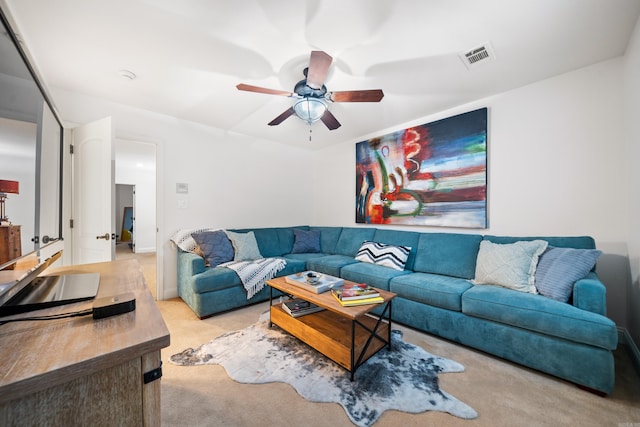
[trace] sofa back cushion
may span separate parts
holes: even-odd
[[[411,248],[410,252],[405,265],[405,270],[413,270],[414,268],[415,257],[418,249],[418,244],[420,233],[418,232],[413,232],[385,229],[376,229],[373,240],[375,242],[399,246],[407,246]]]
[[[437,233],[421,233],[418,244],[418,248],[414,264],[414,271],[437,274],[441,274],[456,277],[468,279],[473,279],[475,274],[477,256],[482,236],[475,234]]]
[[[505,244],[514,243],[518,241],[523,241],[544,240],[548,242],[549,246],[565,248],[588,249],[595,249],[595,242],[593,238],[589,236],[573,236],[563,237],[559,236],[551,237],[523,237],[503,236],[487,235],[483,238],[494,243]]]
[[[362,245],[364,241],[373,240],[376,229],[374,228],[343,227],[335,249],[335,254],[355,257],[356,254]]]
[[[245,232],[253,231],[261,254],[265,257],[279,257],[285,254],[290,253],[294,242],[293,228],[307,230],[308,226],[299,226],[297,227],[280,227],[264,228],[242,229],[232,229],[232,231],[244,233]]]
[[[320,252],[328,254],[336,254],[336,246],[339,238],[342,231],[342,227],[313,227],[309,227],[310,230],[315,230],[320,231]]]

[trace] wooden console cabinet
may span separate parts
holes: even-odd
[[[0,264],[4,263],[21,256],[21,246],[20,225],[0,225]]]
[[[169,346],[170,339],[168,330],[146,285],[138,261],[132,260],[111,262],[64,267],[47,270],[46,275],[97,272],[101,275],[98,297],[106,297],[132,291],[136,298],[136,308],[132,312],[96,320],[89,316],[42,321],[29,321],[0,324],[0,426],[49,425],[160,426],[160,404],[160,349]],[[74,312],[91,308],[92,301],[67,305],[0,319],[0,323],[4,320],[19,317]],[[145,381],[145,373],[152,376]]]

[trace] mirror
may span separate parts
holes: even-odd
[[[48,98],[15,38],[4,12],[0,10],[1,27],[0,36],[0,119],[0,180],[18,181],[19,187],[18,194],[7,194],[5,205],[6,215],[11,225],[19,225],[20,252],[22,256],[41,249],[44,245],[62,238],[62,151],[63,127]],[[0,269],[10,261],[0,258]]]

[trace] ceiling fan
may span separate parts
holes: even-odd
[[[304,71],[305,78],[297,83],[292,92],[271,89],[239,83],[236,87],[240,90],[295,98],[295,104],[267,124],[271,126],[280,124],[286,119],[294,114],[310,125],[320,119],[330,131],[342,126],[328,108],[328,102],[380,102],[384,95],[382,90],[360,90],[329,92],[324,84],[327,74],[333,58],[323,51],[311,51],[309,66]]]

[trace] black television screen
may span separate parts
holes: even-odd
[[[82,274],[72,274],[37,277],[24,287],[22,291],[6,304],[0,307],[0,317],[15,314],[77,302],[88,300],[95,298],[98,290],[100,278],[99,273],[84,273]]]

